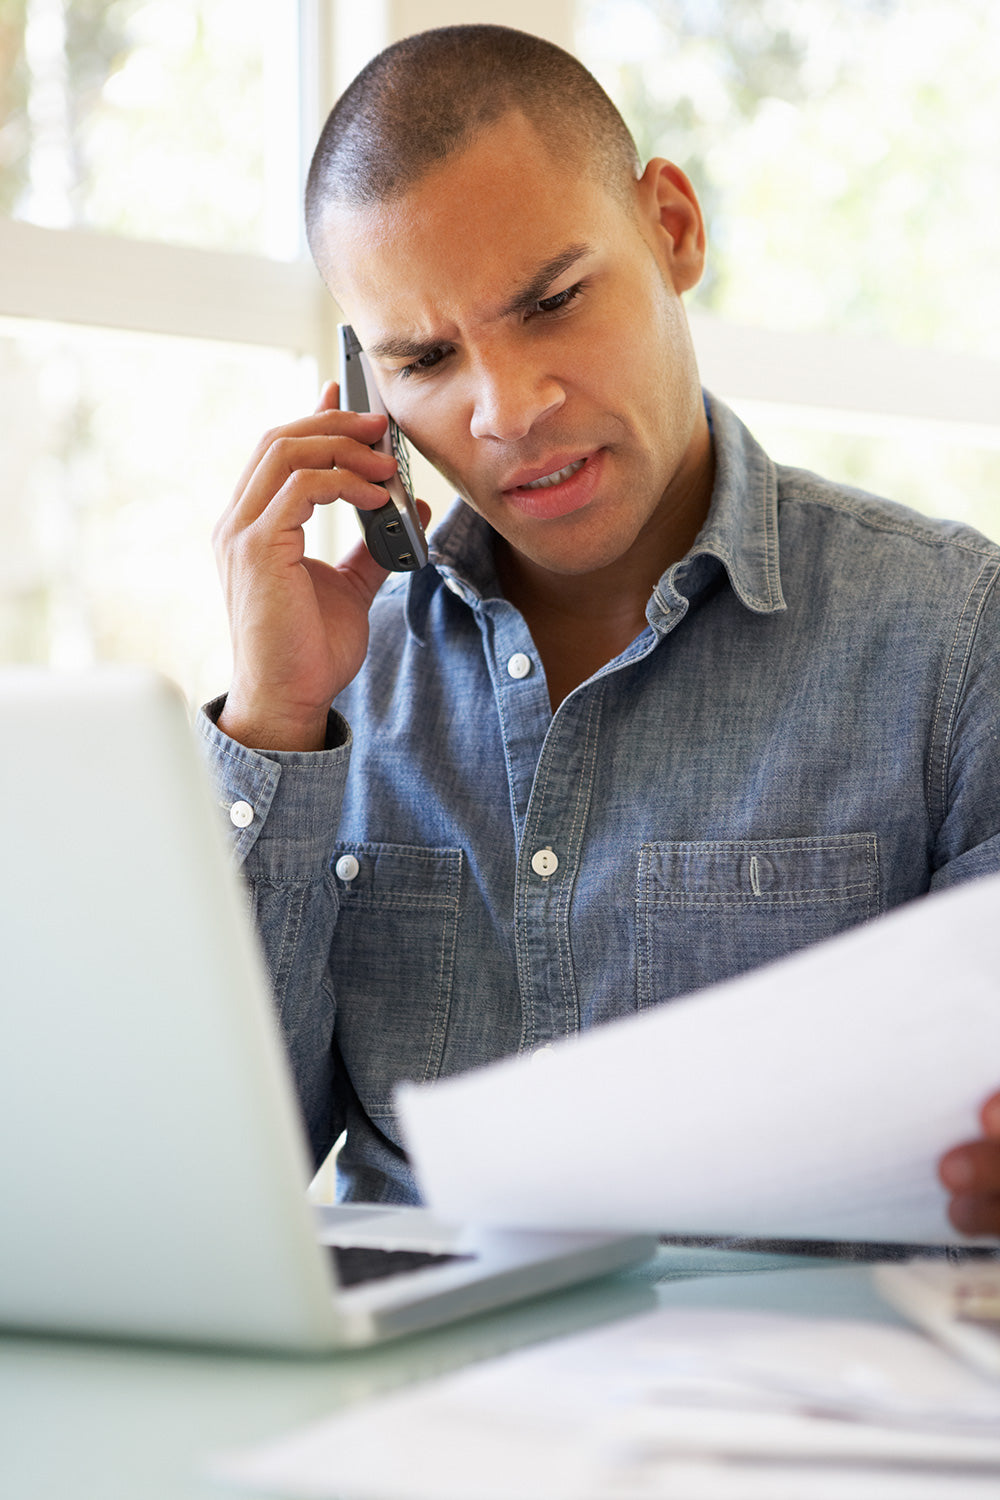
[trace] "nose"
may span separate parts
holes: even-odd
[[[475,372],[471,432],[475,438],[492,438],[507,442],[523,439],[538,422],[558,409],[566,398],[561,384],[552,376],[535,367],[521,352],[520,358],[517,354],[497,355],[481,362]]]

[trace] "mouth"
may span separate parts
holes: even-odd
[[[501,491],[504,501],[526,515],[538,519],[554,519],[580,509],[593,498],[603,461],[603,449],[569,461],[556,468],[542,470],[526,470],[515,476],[517,482]]]
[[[530,483],[524,484],[519,487],[529,490],[535,490],[560,484],[577,472],[582,468],[586,460],[582,458],[554,472],[537,479]]]

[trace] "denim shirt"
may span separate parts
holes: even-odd
[[[434,533],[431,567],[389,579],[374,603],[368,661],[331,711],[327,751],[258,753],[231,742],[215,728],[216,704],[201,719],[224,804],[249,802],[255,816],[232,835],[250,890],[316,1158],[347,1128],[339,1163],[341,1198],[406,1202],[417,1198],[392,1107],[395,1083],[456,1072],[661,1003],[841,931],[934,888],[1000,868],[1000,637],[997,580],[1000,550],[975,532],[772,463],[727,407],[707,396],[717,466],[710,515],[690,551],[658,579],[638,638],[551,711],[542,665],[521,614],[499,593],[488,526],[461,502]]]

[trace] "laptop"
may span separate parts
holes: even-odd
[[[367,1345],[614,1271],[647,1258],[656,1247],[650,1237],[500,1232],[442,1223],[426,1210],[357,1205],[312,1207],[306,1193],[310,1173],[304,1133],[262,963],[223,834],[223,822],[179,692],[163,678],[139,669],[107,668],[71,675],[17,667],[0,672],[0,1015],[0,1327],[301,1352]]]

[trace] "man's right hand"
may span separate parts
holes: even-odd
[[[323,748],[329,703],[357,674],[367,651],[369,606],[387,575],[360,541],[336,567],[306,556],[303,527],[317,506],[342,499],[362,509],[373,509],[385,503],[386,491],[378,485],[394,473],[396,460],[369,447],[385,430],[384,416],[339,411],[337,385],[326,385],[317,411],[310,417],[268,432],[255,450],[212,537],[228,610],[234,657],[234,676],[218,727],[239,742],[260,749],[316,750]]]

